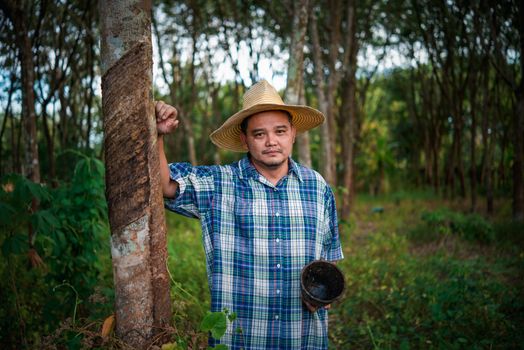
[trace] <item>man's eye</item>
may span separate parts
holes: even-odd
[[[264,134],[260,133],[256,133],[255,132],[254,137],[258,137],[257,138],[262,136]]]

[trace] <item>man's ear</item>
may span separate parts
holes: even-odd
[[[245,150],[248,150],[247,143],[247,139],[246,135],[242,132],[240,132],[240,138],[243,146]]]

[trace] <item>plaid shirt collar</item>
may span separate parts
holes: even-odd
[[[240,160],[238,164],[239,168],[239,178],[243,179],[244,178],[252,178],[259,179],[262,175],[259,173],[251,162],[249,152],[244,158]],[[303,182],[303,179],[298,167],[298,165],[290,156],[288,159],[289,168],[288,171],[288,175],[294,174],[300,182]]]

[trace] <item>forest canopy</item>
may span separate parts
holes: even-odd
[[[470,197],[475,209],[477,194],[486,194],[490,202],[496,194],[514,197],[514,216],[522,215],[522,155],[521,84],[522,80],[520,15],[518,2],[361,2],[333,1],[318,3],[308,3],[309,20],[304,25],[301,99],[324,112],[328,121],[321,131],[314,131],[303,146],[297,148],[297,157],[321,171],[330,183],[353,193],[360,191],[378,193],[405,186],[431,186],[437,192],[452,196]],[[103,156],[100,77],[99,14],[96,3],[84,2],[8,1],[2,5],[1,92],[2,120],[0,133],[1,173],[25,173],[37,182],[55,183],[71,176],[70,148],[99,157]],[[177,107],[184,132],[169,140],[169,160],[205,164],[235,159],[235,155],[221,151],[210,144],[208,136],[223,120],[240,108],[242,93],[253,83],[263,78],[278,86],[285,98],[288,78],[288,63],[293,61],[293,43],[292,20],[297,9],[293,2],[221,1],[160,2],[154,4],[152,18],[155,69],[154,84],[155,97]]]

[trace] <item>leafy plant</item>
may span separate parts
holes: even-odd
[[[231,313],[225,308],[222,312],[208,312],[202,321],[200,327],[201,330],[205,332],[210,332],[211,336],[217,340],[223,337],[227,329],[228,322],[233,322],[236,318],[236,313]],[[214,349],[226,349],[228,348],[225,344],[220,344],[216,346],[215,345]]]
[[[107,208],[104,195],[104,168],[100,160],[84,157],[77,163],[70,183],[63,183],[56,188],[50,188],[42,184],[36,184],[19,175],[7,175],[0,180],[0,250],[1,254],[0,279],[2,284],[0,302],[0,343],[18,347],[38,344],[42,335],[52,333],[62,320],[72,316],[74,320],[87,314],[87,310],[94,311],[94,306],[110,309],[110,305],[93,304],[88,298],[101,283],[109,283],[110,270],[109,235],[107,219]],[[70,340],[78,341],[76,334],[69,334]],[[6,315],[16,315],[13,319]],[[66,285],[70,288],[58,288]]]

